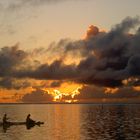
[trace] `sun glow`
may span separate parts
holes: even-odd
[[[58,90],[54,90],[53,94],[54,98],[54,101],[61,100],[63,95],[63,93],[62,93]]]
[[[80,94],[79,89],[81,89],[81,86],[77,88],[73,91],[71,96],[72,96],[73,99],[75,97],[73,96]]]
[[[66,103],[74,103],[78,101],[79,100],[65,100]]]
[[[77,100],[74,100],[74,96],[80,94],[79,91],[79,89],[82,87],[77,87],[76,89],[71,92],[65,93],[67,92],[61,92],[60,90],[56,90],[56,89],[52,91],[54,92],[50,93],[53,95],[54,99],[53,101],[60,101],[69,103],[73,102],[77,102]],[[68,97],[72,99],[64,99]]]

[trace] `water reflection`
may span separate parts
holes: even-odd
[[[140,138],[140,112],[139,112],[133,108],[130,107],[132,106],[116,105],[118,106],[113,105],[113,106],[110,105],[106,106],[108,105],[101,106],[103,105],[96,106],[88,105],[87,107],[83,106],[81,120],[81,122],[83,122],[81,129],[81,134],[83,134],[84,139],[88,140],[88,139],[111,140],[129,140],[130,138],[135,140]],[[133,113],[130,111],[133,109]],[[137,111],[137,115],[136,113]]]
[[[8,126],[2,125],[3,129],[3,131],[5,134],[10,126]]]
[[[4,125],[0,125],[0,127],[4,128],[3,129],[3,132],[6,133],[8,129],[9,131],[10,127],[15,126],[13,125],[6,124]],[[42,125],[40,124],[33,124],[33,125],[21,124],[25,126],[27,130],[29,130],[36,126],[40,127]],[[21,126],[20,124],[19,126]],[[16,124],[16,126],[17,126],[17,125]]]
[[[48,137],[46,137],[50,140],[80,140],[80,122],[79,118],[80,114],[80,108],[82,108],[78,105],[53,105],[51,109],[52,109],[51,112],[52,112],[49,117],[49,121],[47,126],[48,128]]]
[[[139,109],[140,105],[111,105],[81,104],[72,104],[70,105],[28,105],[0,106],[0,114],[6,113],[11,116],[11,120],[19,122],[22,120],[25,120],[27,114],[30,112],[35,120],[41,120],[46,123],[40,127],[35,127],[32,129],[26,129],[26,125],[5,127],[1,126],[0,129],[0,139],[5,140],[10,139],[27,140],[25,139],[32,140],[40,140],[38,139],[45,140],[139,140],[140,136],[140,111]]]

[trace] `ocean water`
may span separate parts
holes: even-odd
[[[28,113],[30,113],[32,118],[35,120],[45,121],[45,124],[40,126],[35,126],[28,130],[25,125],[17,126],[11,126],[7,128],[0,127],[0,140],[140,140],[140,105],[117,105],[109,104],[111,105],[89,104],[32,104],[27,104],[23,105],[0,105],[0,119],[2,119],[3,113],[7,113],[11,121],[24,121]]]

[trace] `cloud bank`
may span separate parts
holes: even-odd
[[[19,78],[23,78],[25,77],[37,79],[56,80],[68,80],[73,81],[79,83],[90,85],[94,84],[95,85],[109,87],[118,87],[123,85],[122,81],[129,78],[134,77],[139,78],[140,74],[140,62],[139,64],[140,57],[139,52],[140,54],[140,46],[139,48],[140,40],[140,30],[139,27],[135,34],[130,34],[129,31],[139,24],[139,18],[132,18],[128,17],[121,22],[123,23],[118,24],[108,32],[99,32],[96,26],[96,31],[90,33],[90,36],[83,40],[74,41],[70,41],[64,40],[58,43],[51,51],[56,51],[58,55],[64,53],[65,57],[60,59],[61,60],[56,60],[50,64],[45,63],[33,70],[28,69],[23,71],[16,71],[15,77]],[[65,64],[64,62],[66,55],[70,53],[72,57],[74,54],[77,58],[82,57],[78,64]]]
[[[42,103],[51,102],[53,100],[53,96],[49,94],[49,93],[45,91],[40,89],[35,89],[37,90],[33,91],[30,93],[25,94],[22,98],[21,101],[25,103]]]
[[[35,58],[30,59],[32,53],[22,50],[18,46],[6,47],[0,48],[0,86],[6,88],[10,88],[9,86],[15,79],[22,80],[26,78],[31,79],[39,80],[43,80],[70,81],[88,86],[95,85],[99,87],[108,87],[113,88],[128,87],[126,90],[130,87],[135,86],[140,86],[140,38],[140,21],[139,17],[132,18],[127,16],[121,23],[114,26],[110,31],[106,32],[102,31],[96,26],[90,26],[84,39],[73,41],[68,39],[64,39],[57,43],[51,45],[50,48],[45,50],[44,52],[50,53],[55,59],[55,55],[60,56],[59,59],[55,60],[51,63],[38,60]],[[58,82],[54,83],[50,86],[55,87],[61,84]],[[72,63],[65,63],[69,55]],[[98,96],[105,97],[101,93],[97,95]],[[135,28],[136,32],[131,33]],[[123,95],[118,93],[117,96],[121,96]],[[26,85],[25,82],[21,87]],[[28,94],[25,98],[30,97]],[[76,59],[78,63],[74,63]],[[88,94],[89,98],[92,95]],[[85,96],[81,94],[80,96]],[[124,94],[126,97],[128,95]]]

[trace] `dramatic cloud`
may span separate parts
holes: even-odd
[[[57,60],[55,61],[49,65],[47,63],[39,66],[37,69],[33,70],[27,70],[29,69],[22,71],[16,71],[15,76],[18,78],[25,78],[25,77],[38,79],[43,80],[43,79],[50,80],[62,80],[66,79],[68,80],[72,79],[77,76],[77,72],[75,67],[77,66],[73,65],[67,65],[63,64],[62,60]]]
[[[138,82],[140,79],[140,45],[140,28],[138,28],[136,32],[132,34],[129,32],[139,25],[140,21],[138,17],[132,18],[128,17],[119,24],[113,27],[110,31],[106,32],[102,32],[98,27],[94,26],[90,26],[87,32],[87,35],[85,39],[75,41],[71,41],[67,39],[62,40],[57,44],[52,44],[50,48],[44,51],[49,53],[53,52],[51,56],[55,58],[55,55],[60,56],[59,60],[55,60],[51,63],[47,62],[45,64],[42,57],[43,62],[36,60],[38,58],[33,58],[34,60],[33,64],[27,59],[31,54],[19,49],[17,46],[9,47],[5,47],[0,50],[0,77],[2,78],[1,85],[2,87],[4,78],[10,77],[11,78],[20,79],[29,78],[39,80],[54,80],[61,81],[63,80],[68,81],[72,81],[78,83],[89,85],[96,85],[102,87],[115,87],[128,86],[123,81],[131,78],[135,80],[131,83],[131,87],[133,83],[138,86],[140,82]],[[68,55],[71,59],[69,63],[65,63]],[[56,83],[55,82],[50,86],[59,86],[60,82]],[[79,62],[74,63],[76,59]]]
[[[8,47],[4,47],[0,49],[0,77],[2,77],[10,75],[13,72],[11,71],[15,71],[16,67],[18,66],[18,67],[23,64],[25,59],[26,59],[28,54],[24,51],[19,49],[18,46],[19,45],[14,45],[16,46]]]
[[[87,33],[87,38],[83,40],[75,41],[71,42],[67,40],[63,40],[56,45],[50,49],[54,50],[52,51],[57,51],[61,53],[70,53],[73,55],[77,55],[77,57],[79,57],[79,53],[83,59],[82,59],[76,67],[76,81],[85,84],[95,84],[100,86],[104,86],[113,87],[122,86],[122,80],[132,77],[137,77],[138,79],[140,72],[139,74],[140,69],[139,62],[140,58],[139,55],[140,51],[139,47],[140,41],[140,30],[138,29],[136,33],[132,34],[131,35],[129,31],[135,28],[135,26],[138,26],[140,22],[138,17],[134,18],[132,18],[128,17],[121,22],[123,23],[118,24],[108,32],[100,32],[98,28],[99,27],[91,26],[89,29]]]
[[[53,100],[53,96],[51,95],[46,91],[39,89],[35,89],[37,90],[33,91],[30,93],[25,94],[22,98],[21,101],[25,103],[43,103],[52,102]]]
[[[13,78],[7,77],[6,78],[2,78],[0,81],[0,87],[6,89],[16,89],[17,90],[26,88],[30,86],[31,86],[30,82],[29,82],[26,80],[27,81],[23,80],[18,80]]]
[[[94,86],[84,86],[83,88],[79,89],[80,94],[77,95],[73,98],[75,99],[82,100],[97,99],[106,98],[110,99],[114,98],[114,99],[118,98],[122,99],[120,98],[137,98],[139,97],[140,99],[140,91],[133,90],[135,89],[131,87],[123,87],[119,89],[116,90],[115,88],[113,93],[112,91],[114,90],[112,89],[108,90],[108,91],[106,94],[105,91],[107,89],[103,88],[99,88]]]
[[[86,39],[87,38],[89,38],[95,36],[99,33],[99,28],[96,26],[91,25],[87,31]]]
[[[31,61],[31,59],[30,58],[32,53],[27,52],[19,48],[18,44],[15,45],[10,47],[4,47],[0,49],[0,86],[1,88],[14,89],[26,88],[26,87],[30,86],[30,84],[28,80],[24,78],[25,79],[17,79],[15,75],[16,75],[17,71],[29,69],[31,69],[37,65],[38,65],[36,61]]]
[[[79,99],[77,100],[82,99],[88,99],[99,98],[103,98],[105,96],[104,91],[104,89],[103,88],[99,88],[94,86],[83,86],[83,87],[79,89],[79,93],[81,93],[77,95],[73,98],[75,99]]]

